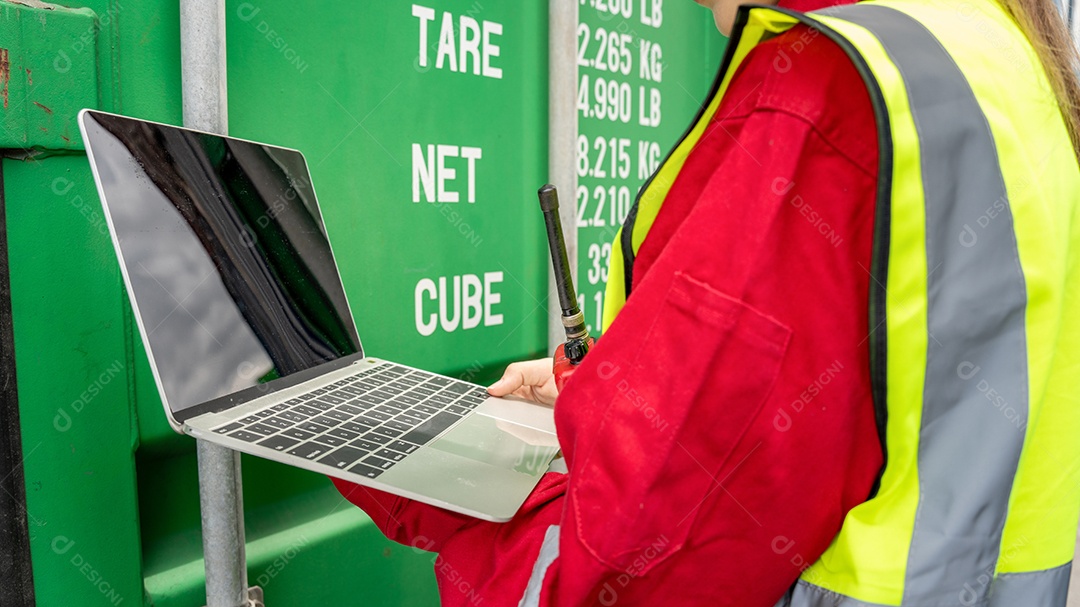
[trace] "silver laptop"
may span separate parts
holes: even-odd
[[[490,398],[479,385],[367,356],[362,348],[325,229],[305,159],[298,151],[84,109],[79,123],[128,292],[168,420],[176,431],[251,454],[361,484],[493,522],[509,520],[542,476],[558,450],[551,408],[519,400]]]

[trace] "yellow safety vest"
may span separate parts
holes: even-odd
[[[607,329],[631,290],[633,260],[677,175],[716,110],[737,66],[759,41],[804,22],[842,47],[865,80],[876,113],[880,158],[870,300],[872,386],[887,460],[872,498],[849,512],[836,539],[779,605],[796,607],[939,606],[1064,607],[1080,509],[1080,172],[1056,101],[1035,52],[1015,23],[994,0],[887,0],[867,2],[805,14],[768,7],[742,7],[710,104],[642,190],[613,247],[604,315]]]

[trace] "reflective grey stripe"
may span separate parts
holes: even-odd
[[[1014,607],[1020,605],[1028,605],[1042,607],[1066,607],[1071,569],[1071,562],[1053,569],[1028,573],[1002,574],[994,580],[989,607]]]
[[[538,607],[540,596],[545,576],[549,567],[559,555],[559,535],[560,525],[551,525],[547,529],[536,561],[534,565],[525,591],[518,607]]]
[[[977,590],[978,582],[969,585],[959,603],[966,606],[977,605],[991,607],[1066,607],[1071,568],[1071,562],[1053,569],[1026,573],[1003,574],[994,579],[989,597]],[[879,604],[860,601],[822,588],[801,580],[774,607],[886,607]]]
[[[960,602],[966,585],[974,588],[983,572],[995,572],[1011,489],[1024,439],[1028,405],[1025,321],[1026,291],[1008,199],[990,126],[963,74],[941,44],[920,22],[897,10],[881,6],[854,5],[821,11],[869,29],[880,41],[904,79],[919,139],[926,211],[926,249],[928,268],[928,351],[918,462],[920,496],[908,558],[903,605],[940,607],[979,604],[989,592],[989,583],[977,588],[974,602]],[[989,207],[998,213],[981,224]],[[1017,604],[1037,605],[1025,599]]]

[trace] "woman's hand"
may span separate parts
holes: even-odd
[[[558,392],[554,379],[552,358],[544,358],[535,360],[512,363],[506,369],[501,379],[488,388],[488,393],[493,396],[501,396],[512,395],[546,405],[554,405]]]

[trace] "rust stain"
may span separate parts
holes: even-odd
[[[8,85],[10,77],[10,70],[9,51],[5,48],[0,48],[0,95],[3,99],[3,106],[6,110],[9,104],[9,96]]]
[[[32,87],[33,83],[32,76],[30,68],[25,68],[25,70],[27,74],[27,85]]]
[[[63,140],[67,143],[71,143],[70,139],[66,136],[60,135],[61,139]]]
[[[53,114],[53,111],[48,107],[38,102],[34,101],[32,103],[37,106],[43,110],[48,114]]]

